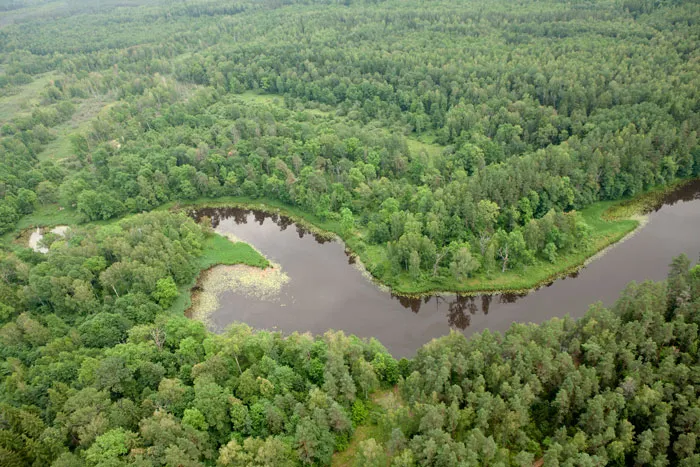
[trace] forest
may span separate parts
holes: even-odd
[[[17,10],[25,15],[0,29],[0,50],[4,50],[0,87],[6,111],[1,123],[0,232],[14,232],[21,217],[38,212],[22,225],[41,223],[47,213],[85,222],[112,219],[171,203],[226,197],[242,200],[271,200],[295,208],[342,236],[375,277],[402,293],[437,290],[489,290],[509,282],[510,274],[548,279],[552,270],[569,268],[619,238],[636,224],[627,222],[609,232],[593,228],[599,202],[618,200],[700,174],[700,151],[698,147],[698,10],[696,2],[591,2],[573,6],[557,2],[492,2],[486,5],[457,2],[394,2],[333,4],[300,2],[255,2],[226,5],[207,1],[181,4],[157,3],[140,6],[104,3],[96,9],[80,2],[65,8],[16,4],[4,15],[9,23]]]
[[[226,243],[206,222],[196,223],[178,208],[210,202],[275,205],[342,239],[375,279],[398,292],[527,290],[575,267],[637,227],[637,219],[605,217],[608,207],[700,177],[700,7],[696,1],[670,0],[507,1],[441,0],[256,0],[101,0],[0,0],[0,466],[287,466],[298,465],[417,466],[699,465],[700,422],[700,267],[684,256],[672,259],[667,281],[629,284],[613,307],[593,304],[584,319],[558,318],[539,325],[513,324],[505,334],[486,331],[468,339],[456,332],[426,344],[413,358],[397,360],[377,341],[328,330],[324,335],[262,331],[237,323],[220,335],[174,311],[202,270],[219,263],[268,267],[267,260],[243,245]],[[65,235],[45,234],[39,252],[27,247],[27,234],[37,227],[71,226]]]
[[[567,317],[536,325],[513,324],[505,334],[486,332],[468,339],[456,332],[425,345],[412,360],[395,360],[378,342],[331,331],[319,336],[253,330],[244,324],[234,325],[221,335],[208,332],[202,323],[167,312],[178,289],[197,272],[197,261],[209,232],[182,214],[159,212],[132,216],[113,224],[72,229],[64,238],[54,238],[46,255],[25,248],[1,258],[0,307],[0,463],[4,466],[261,466],[330,465],[336,451],[353,453],[350,466],[429,466],[530,465],[541,459],[545,465],[697,465],[700,460],[697,436],[700,431],[700,351],[700,268],[683,255],[673,260],[666,282],[631,283],[610,310],[596,304],[578,322]]]

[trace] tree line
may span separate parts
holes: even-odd
[[[11,27],[4,43],[5,79],[26,75],[28,82],[47,70],[60,73],[41,90],[42,107],[4,121],[2,129],[0,232],[10,231],[21,216],[55,202],[74,208],[87,220],[102,220],[151,209],[166,202],[228,195],[279,200],[322,218],[340,222],[359,252],[373,251],[372,273],[386,280],[399,276],[457,280],[526,266],[585,248],[590,230],[576,213],[595,202],[633,196],[653,187],[700,174],[700,152],[697,145],[697,88],[695,16],[691,6],[680,1],[642,9],[625,4],[568,6],[558,3],[523,3],[513,7],[497,2],[486,6],[439,4],[426,11],[422,4],[316,5],[270,2],[232,12],[213,1],[186,6],[88,9],[77,15],[40,16]],[[98,96],[117,102],[93,119],[87,130],[71,134],[71,156],[55,163],[41,152],[77,109]],[[278,96],[277,106],[237,99],[242,91]],[[91,41],[81,41],[76,30],[96,35]],[[130,43],[121,42],[126,22]],[[164,22],[162,29],[149,27],[155,20]],[[418,138],[435,145],[415,145]]]

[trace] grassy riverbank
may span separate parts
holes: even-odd
[[[270,266],[269,261],[257,251],[247,243],[241,242],[234,242],[223,236],[215,233],[207,236],[204,243],[203,253],[198,260],[200,269],[205,270],[216,265],[228,265],[243,264],[256,267],[263,268]]]
[[[282,214],[317,235],[341,237],[349,250],[355,254],[368,271],[378,282],[391,288],[393,292],[406,295],[419,295],[433,293],[437,291],[471,293],[485,292],[524,291],[534,288],[577,270],[589,259],[611,245],[619,241],[639,226],[641,215],[658,205],[670,193],[691,181],[681,180],[668,186],[654,188],[643,194],[630,199],[595,203],[581,211],[584,220],[592,229],[591,240],[587,249],[560,255],[554,264],[539,258],[532,264],[507,271],[503,273],[481,274],[464,281],[457,281],[448,276],[434,277],[427,273],[416,279],[407,273],[393,274],[390,269],[385,247],[380,245],[369,245],[363,241],[364,232],[357,229],[348,233],[342,231],[339,221],[331,219],[322,219],[297,207],[289,206],[277,200],[241,197],[202,198],[186,202],[170,202],[156,209],[180,209],[210,207],[238,207]],[[208,236],[201,262],[201,269],[205,270],[216,264],[246,264],[258,267],[266,267],[268,263],[261,255],[247,244],[231,242],[221,235]],[[3,237],[2,244],[18,237],[24,229],[40,226],[45,227],[62,224],[70,225],[80,223],[77,214],[73,209],[58,210],[56,205],[41,208],[19,221],[16,231]],[[189,293],[183,293],[187,298],[180,297],[174,306],[175,310],[184,311],[189,305]],[[195,282],[181,290],[189,290]]]
[[[342,232],[339,222],[329,219],[321,219],[298,208],[288,206],[276,200],[247,198],[243,197],[227,197],[216,199],[199,199],[185,203],[171,203],[161,208],[230,207],[239,207],[283,214],[314,233],[331,236],[336,235],[344,240],[347,248],[355,254],[370,273],[378,282],[391,288],[394,293],[409,295],[429,294],[438,291],[469,293],[515,291],[525,291],[548,282],[559,276],[573,272],[582,266],[587,259],[620,240],[635,229],[640,224],[631,211],[626,218],[609,219],[605,212],[626,201],[611,201],[595,203],[580,212],[592,230],[590,246],[585,250],[560,255],[556,263],[552,263],[537,259],[534,264],[500,273],[500,271],[489,276],[484,274],[459,282],[449,277],[431,277],[426,274],[417,279],[410,277],[408,273],[396,275],[390,273],[385,247],[380,245],[368,245],[362,240],[363,232],[358,230],[347,233]]]
[[[267,259],[247,243],[241,242],[232,242],[227,238],[218,234],[215,233],[207,235],[205,240],[202,254],[198,259],[198,266],[201,272],[188,284],[184,285],[179,288],[179,296],[170,308],[171,313],[182,314],[191,306],[191,293],[192,289],[197,283],[201,274],[205,271],[217,265],[234,265],[241,264],[261,268],[267,268],[270,264]]]

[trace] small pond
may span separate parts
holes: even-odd
[[[252,245],[280,266],[289,279],[276,297],[263,299],[227,291],[219,294],[219,306],[209,319],[210,326],[217,331],[236,320],[256,327],[290,333],[294,331],[323,333],[331,328],[364,337],[376,337],[395,357],[412,356],[421,345],[456,328],[467,335],[487,329],[504,332],[513,322],[538,323],[556,316],[581,317],[596,300],[611,306],[629,281],[659,280],[665,278],[668,264],[674,256],[685,253],[695,262],[700,254],[700,181],[696,181],[667,196],[649,215],[647,224],[625,241],[620,243],[576,273],[526,294],[503,294],[462,297],[448,294],[439,294],[421,299],[398,297],[378,287],[353,265],[341,241],[323,241],[283,216],[235,208],[200,209],[194,213],[194,217],[209,216],[217,232],[232,235]]]

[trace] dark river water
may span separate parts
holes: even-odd
[[[247,210],[227,208],[198,210],[195,216],[210,216],[217,232],[230,233],[253,245],[273,262],[279,263],[290,279],[275,300],[259,300],[228,291],[219,296],[220,307],[210,318],[216,331],[237,320],[255,327],[274,330],[322,333],[330,329],[340,330],[362,337],[375,337],[396,357],[411,357],[420,346],[455,329],[467,335],[487,329],[504,332],[513,322],[538,323],[553,317],[582,317],[590,304],[600,301],[607,305],[612,305],[629,281],[659,280],[665,278],[668,265],[674,256],[685,253],[695,262],[700,252],[700,181],[696,181],[669,195],[649,216],[649,222],[632,236],[572,276],[557,280],[525,295],[505,294],[464,297],[447,294],[440,294],[420,299],[398,297],[380,289],[352,265],[342,243],[318,239],[285,217]]]

